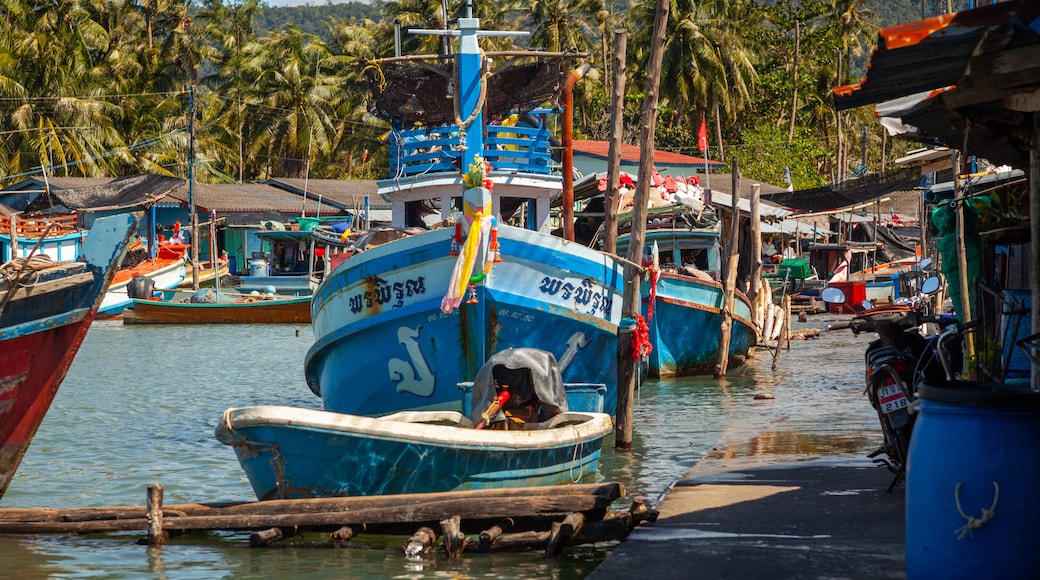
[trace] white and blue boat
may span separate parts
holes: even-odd
[[[512,349],[498,353],[480,371],[472,388],[472,408],[468,417],[457,411],[406,411],[380,417],[370,417],[280,406],[262,406],[227,409],[215,432],[218,440],[233,447],[258,499],[380,495],[565,484],[586,481],[597,471],[603,438],[613,430],[612,418],[605,413],[572,411],[554,356],[535,349]],[[499,407],[491,404],[505,389],[513,395]]]
[[[659,377],[713,373],[720,347],[722,314],[725,295],[720,279],[720,228],[712,209],[703,204],[703,195],[698,187],[683,187],[676,200],[650,209],[646,231],[646,251],[654,265],[641,283],[641,313],[647,321],[649,346],[646,363],[648,376]],[[728,355],[729,367],[740,366],[759,339],[751,303],[742,292],[736,291]],[[623,215],[617,243],[619,252],[627,252],[629,237],[625,229],[631,223],[631,214]]]
[[[509,348],[536,347],[555,354],[566,382],[604,383],[607,387],[605,409],[613,410],[616,399],[617,326],[621,318],[624,267],[617,258],[551,234],[550,206],[563,192],[563,174],[553,159],[552,137],[545,126],[499,125],[487,121],[557,100],[567,85],[571,53],[526,53],[531,61],[488,73],[488,60],[497,53],[480,51],[477,18],[461,18],[455,35],[461,37],[456,57],[429,56],[436,64],[416,65],[413,57],[369,63],[376,109],[396,127],[389,133],[392,178],[379,181],[379,194],[392,205],[392,226],[409,235],[356,253],[334,269],[314,293],[311,322],[316,340],[305,360],[307,385],[322,398],[325,411],[363,415],[379,415],[405,410],[459,410],[458,384],[471,380],[492,354]],[[461,116],[452,108],[451,90],[459,97]],[[421,218],[432,209],[434,226]],[[457,65],[457,86],[448,86]],[[471,231],[481,233],[470,248]],[[425,128],[403,130],[421,121]],[[464,189],[477,198],[463,200]]]

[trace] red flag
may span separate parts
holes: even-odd
[[[706,127],[706,123],[703,117],[698,131],[698,148],[702,151],[708,151],[708,143]]]

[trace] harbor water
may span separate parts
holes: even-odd
[[[212,433],[227,407],[273,404],[320,409],[320,399],[312,394],[303,380],[303,359],[313,339],[310,326],[274,325],[182,326],[126,326],[117,320],[95,323],[0,506],[49,508],[144,505],[147,485],[158,482],[165,486],[164,504],[255,500],[231,448],[217,442]],[[760,348],[755,359],[720,382],[705,376],[644,382],[636,395],[633,450],[617,453],[612,436],[605,441],[598,479],[624,483],[627,493],[618,507],[641,495],[653,506],[690,467],[706,457],[755,456],[768,463],[831,454],[861,456],[880,445],[876,416],[863,393],[863,353],[870,338],[843,331],[792,343],[790,350],[782,350],[775,372],[771,353]],[[409,562],[401,555],[402,538],[356,536],[357,549],[249,548],[248,533],[192,533],[173,538],[162,549],[137,545],[143,533],[84,535],[0,535],[0,575],[15,578],[429,578],[452,577],[515,578],[582,578],[610,553],[612,543],[566,549],[560,559],[546,560],[541,552],[468,554],[453,563],[437,553]],[[796,327],[820,327],[832,319],[818,316]],[[773,399],[754,398],[767,392]]]

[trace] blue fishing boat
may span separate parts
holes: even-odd
[[[703,193],[696,184],[687,184],[679,179],[676,191],[668,192],[662,184],[656,188],[661,193],[652,193],[645,238],[646,262],[651,263],[650,274],[640,283],[641,313],[647,321],[649,346],[646,372],[651,377],[684,375],[713,372],[719,351],[722,318],[725,296],[720,280],[720,227],[712,208],[704,203]],[[745,361],[749,350],[757,344],[758,334],[751,303],[743,293],[736,291],[734,295],[734,307],[728,356],[729,366],[738,366]],[[621,214],[619,219],[618,252],[627,252],[631,212]]]
[[[227,409],[216,431],[217,440],[232,446],[259,500],[316,497],[397,494],[578,483],[592,476],[597,471],[603,438],[614,429],[609,414],[570,411],[558,366],[552,354],[534,349],[513,349],[498,353],[480,370],[473,386],[473,407],[469,417],[457,411],[406,411],[380,417],[370,417],[280,406],[262,406]]]
[[[553,161],[552,136],[545,126],[504,125],[491,122],[517,111],[526,113],[547,102],[557,102],[580,75],[570,69],[571,53],[524,52],[513,58],[531,60],[487,74],[487,60],[497,54],[479,50],[477,18],[459,19],[459,50],[445,66],[443,56],[428,56],[435,64],[415,65],[415,57],[368,62],[376,110],[391,121],[390,146],[391,178],[379,182],[379,194],[392,204],[392,225],[402,237],[361,249],[335,268],[315,292],[311,310],[315,341],[305,360],[306,380],[327,411],[374,416],[404,410],[460,409],[457,384],[471,380],[491,354],[513,347],[535,347],[551,351],[559,361],[565,381],[607,384],[606,409],[613,410],[616,399],[616,334],[621,315],[623,267],[617,258],[551,234],[550,207],[561,195],[568,170]],[[458,95],[460,109],[455,110],[450,94]],[[457,86],[448,85],[457,66]],[[407,129],[419,121],[424,128]]]

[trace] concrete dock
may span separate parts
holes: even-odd
[[[674,578],[811,578],[815,579],[904,578],[904,487],[886,491],[893,474],[861,457],[843,455],[772,464],[749,458],[745,461],[713,461],[710,457],[695,466],[667,495],[657,508],[661,514],[655,523],[647,523],[636,529],[588,578],[596,579],[641,577],[659,580]]]

